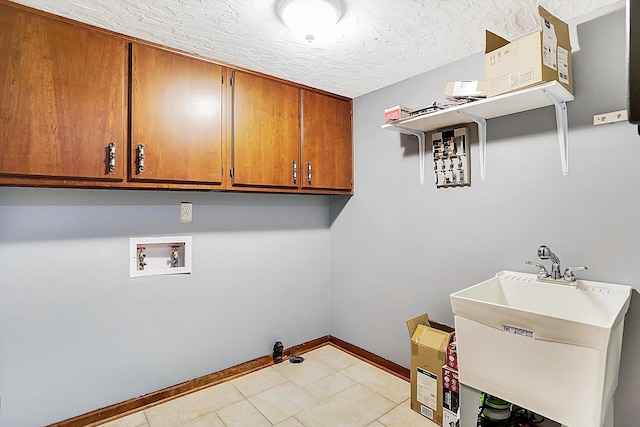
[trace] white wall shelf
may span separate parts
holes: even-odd
[[[420,137],[417,132],[425,132],[443,129],[474,122],[478,124],[478,137],[480,148],[480,164],[481,180],[485,181],[486,147],[486,120],[494,118],[554,105],[556,112],[556,121],[558,132],[562,167],[564,176],[568,174],[568,127],[566,102],[574,100],[574,96],[558,82],[554,81],[520,90],[426,114],[412,117],[389,124],[382,125],[382,129],[394,130],[417,136],[420,144],[420,156],[424,156],[424,136]],[[421,185],[424,179],[424,159],[420,159],[420,166]]]

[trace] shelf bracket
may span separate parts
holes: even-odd
[[[485,180],[486,156],[486,140],[487,142],[486,133],[486,119],[482,117],[469,113],[462,111],[461,113],[477,124],[478,128],[479,153],[480,157],[480,171],[481,181],[484,182]]]
[[[553,93],[547,90],[544,90],[545,95],[552,101],[555,106],[556,120],[560,152],[563,175],[568,175],[568,123],[566,102]]]
[[[420,185],[424,185],[425,156],[425,132],[419,131],[414,129],[408,128],[401,126],[393,126],[398,130],[403,133],[416,136],[418,138],[419,148],[419,156],[420,178]]]

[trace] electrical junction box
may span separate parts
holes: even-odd
[[[148,276],[178,274],[191,274],[192,240],[191,236],[169,236],[167,237],[150,237],[130,238],[130,278]]]
[[[436,188],[470,186],[470,152],[468,136],[468,129],[465,127],[446,131],[435,132],[432,134],[433,156],[435,179]]]

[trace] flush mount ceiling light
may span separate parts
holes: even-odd
[[[281,20],[290,28],[294,31],[305,36],[308,41],[314,40],[317,34],[325,33],[334,25],[335,25],[342,16],[343,10],[341,0],[279,0],[277,7],[277,13]]]

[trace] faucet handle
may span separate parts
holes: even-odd
[[[564,272],[564,280],[572,282],[576,281],[576,278],[574,274],[574,271],[582,270],[586,270],[589,269],[585,266],[575,266],[573,267],[567,267]]]
[[[547,278],[550,276],[544,265],[531,261],[528,260],[524,262],[527,264],[532,265],[538,268],[537,275],[538,279],[542,279]]]

